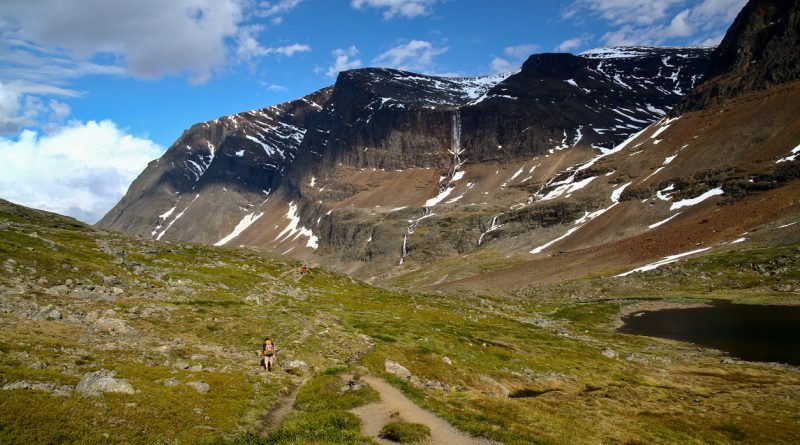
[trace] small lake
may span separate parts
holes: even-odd
[[[720,350],[742,360],[768,362],[776,362],[800,366],[800,306],[780,306],[733,304],[729,302],[715,302],[713,306],[636,312],[623,318],[624,325],[617,332],[685,341]]]

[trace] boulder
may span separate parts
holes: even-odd
[[[351,391],[359,391],[365,388],[367,385],[355,379],[351,379],[348,383],[339,388],[339,393],[343,394],[343,393]]]
[[[178,380],[174,378],[169,378],[164,381],[164,385],[170,387],[179,385],[181,382]]]
[[[103,369],[99,371],[84,374],[74,390],[91,395],[98,395],[101,393],[112,393],[135,394],[133,386],[128,383],[126,379],[115,379],[116,372]]]
[[[604,356],[612,359],[617,357],[617,354],[613,349],[609,348],[605,348],[604,350],[603,348],[602,355]]]
[[[204,394],[208,393],[210,389],[210,385],[202,381],[195,381],[193,382],[188,382],[187,385],[195,389],[198,393],[203,394]]]
[[[398,363],[388,359],[385,359],[385,371],[400,378],[407,380],[411,378],[412,374],[408,369]]]
[[[301,375],[306,373],[308,369],[308,365],[304,361],[298,360],[290,360],[283,365],[284,370],[288,373],[296,375]]]
[[[133,329],[129,327],[125,321],[121,319],[117,318],[102,317],[97,319],[94,323],[99,330],[104,331],[112,335],[132,333]]]

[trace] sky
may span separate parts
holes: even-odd
[[[130,184],[151,160],[158,158],[191,124],[292,100],[334,83],[339,71],[368,66],[381,66],[444,76],[472,76],[517,70],[530,54],[546,52],[579,52],[602,46],[639,45],[677,46],[718,44],[746,0],[221,0],[1,0],[0,5],[0,199],[72,216],[94,224],[123,196]]]

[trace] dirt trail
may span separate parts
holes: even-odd
[[[380,430],[387,422],[399,420],[423,424],[429,427],[431,431],[430,445],[470,444],[483,445],[495,443],[484,439],[476,439],[462,432],[434,414],[421,408],[408,398],[399,390],[379,378],[371,376],[362,376],[360,380],[366,383],[380,394],[381,401],[350,410],[362,419],[361,425],[362,433],[382,444],[397,444],[377,437]]]
[[[279,395],[278,399],[264,418],[263,429],[260,435],[264,436],[268,433],[277,429],[285,417],[292,411],[300,388],[305,382],[305,380],[299,384],[294,385],[287,394]]]

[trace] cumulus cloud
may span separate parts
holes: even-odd
[[[306,52],[311,50],[311,46],[304,44],[298,44],[296,43],[291,45],[279,47],[268,48],[269,53],[281,54],[290,57],[299,52]]]
[[[282,23],[283,15],[297,7],[303,0],[279,0],[281,1],[269,2],[262,2],[258,5],[260,7],[256,13],[257,16],[262,17],[272,17],[272,23],[276,25]]]
[[[490,63],[490,69],[495,73],[505,73],[518,70],[521,64],[532,54],[539,50],[539,45],[531,44],[530,43],[506,47],[502,50],[506,57],[501,57],[497,56],[493,57]]]
[[[442,54],[448,50],[448,48],[435,48],[431,42],[419,40],[412,40],[406,43],[398,45],[382,53],[372,61],[377,65],[404,70],[427,73],[431,72],[435,67],[434,57]]]
[[[588,40],[588,37],[584,36],[582,37],[577,37],[565,40],[556,46],[555,50],[559,52],[572,52],[576,50],[585,45]]]
[[[51,99],[47,105],[39,95],[50,95],[72,97],[79,96],[78,92],[72,90],[20,81],[14,81],[6,83],[0,82],[0,134],[16,134],[22,127],[39,127],[44,119],[46,127],[53,123],[61,122],[71,112],[68,104]]]
[[[0,14],[8,22],[3,33],[5,39],[29,44],[49,52],[58,51],[75,60],[90,60],[97,55],[111,55],[122,59],[126,72],[141,78],[157,78],[167,74],[189,73],[193,82],[200,83],[210,79],[212,71],[224,64],[227,52],[226,40],[236,34],[243,19],[241,2],[237,0],[140,0],[133,2],[124,2],[101,0],[83,0],[79,6],[74,2],[59,0],[28,1],[24,0],[5,0],[0,5]],[[37,52],[27,51],[35,57]]]
[[[507,56],[512,57],[516,59],[525,59],[538,50],[540,46],[533,44],[523,44],[521,45],[512,46],[504,48],[504,52]]]
[[[361,9],[365,7],[369,7],[384,10],[383,17],[388,20],[398,16],[406,18],[412,18],[430,14],[432,11],[432,7],[438,0],[351,0],[351,6],[357,9]]]
[[[262,30],[262,26],[249,26],[241,29],[237,36],[236,54],[239,59],[246,61],[251,61],[258,58],[269,55],[281,55],[289,57],[293,56],[295,53],[311,51],[310,45],[295,43],[290,45],[274,47],[265,47],[260,44],[256,38],[256,34]]]
[[[516,70],[519,66],[519,64],[515,64],[508,60],[500,57],[494,57],[489,65],[494,73],[505,73],[510,72]]]
[[[670,39],[690,39],[688,43],[709,43],[718,41],[718,36],[723,34],[747,0],[576,0],[561,14],[568,19],[579,19],[584,13],[603,19],[616,28],[604,34],[602,38],[606,44],[613,45],[661,44]]]
[[[26,129],[14,139],[0,137],[0,156],[4,161],[5,168],[0,169],[0,197],[24,205],[69,215],[93,224],[123,196],[131,182],[142,171],[149,161],[157,157],[163,152],[163,148],[148,139],[135,137],[128,134],[111,121],[105,120],[100,122],[92,121],[85,123],[73,122],[49,134]]]
[[[332,53],[335,59],[333,64],[327,69],[326,74],[329,77],[335,77],[339,72],[360,67],[363,65],[362,61],[358,59],[351,60],[350,58],[356,56],[359,52],[356,46],[353,45],[346,49],[335,49]]]

